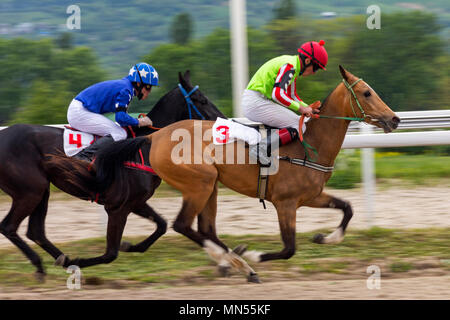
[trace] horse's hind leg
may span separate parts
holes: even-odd
[[[31,214],[29,218],[28,229],[26,236],[33,241],[41,247],[47,252],[55,259],[56,259],[63,254],[60,250],[53,245],[46,237],[45,232],[45,220],[47,212],[48,206],[49,193],[49,189],[47,189],[44,194],[39,204]]]
[[[216,228],[217,199],[217,182],[213,191],[204,209],[200,213],[197,218],[198,232],[221,247],[223,250],[216,248],[216,251],[224,253],[228,251],[228,247],[217,237]],[[221,259],[218,263],[218,267],[219,273],[223,276],[229,276],[229,272],[231,268],[231,264],[225,259]]]
[[[23,220],[32,213],[41,200],[41,196],[33,195],[27,195],[27,198],[21,196],[20,200],[13,198],[12,207],[7,215],[0,224],[0,233],[4,234],[10,241],[20,249],[36,268],[36,275],[37,279],[42,281],[45,275],[45,272],[42,263],[42,261],[38,254],[17,234],[17,230]]]
[[[332,208],[341,209],[343,212],[343,218],[340,224],[336,230],[328,236],[324,236],[323,234],[316,234],[313,239],[313,242],[320,244],[337,244],[341,242],[344,238],[345,231],[349,222],[352,218],[353,214],[352,208],[349,202],[345,201],[322,192],[320,195],[311,201],[303,204],[310,207],[321,208]]]
[[[197,224],[198,226],[198,232],[207,238],[211,240],[217,244],[224,249],[228,251],[228,247],[217,237],[216,230],[216,225],[217,203],[217,198],[218,188],[216,183],[212,193],[209,198],[205,206],[198,216]]]
[[[138,210],[134,210],[133,212],[142,217],[146,218],[155,222],[158,228],[147,238],[141,242],[135,245],[130,244],[130,243],[125,241],[121,243],[120,250],[126,252],[144,252],[158,239],[164,234],[166,233],[167,227],[167,222],[146,203],[142,208]]]

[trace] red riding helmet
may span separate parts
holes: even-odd
[[[325,42],[324,40],[320,40],[319,42],[312,41],[302,44],[300,48],[298,48],[298,52],[300,55],[300,53],[304,55],[309,58],[321,68],[326,71],[325,65],[326,66],[328,59],[328,55],[324,47]]]

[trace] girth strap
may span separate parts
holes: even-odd
[[[291,158],[287,156],[278,156],[279,161],[280,160],[284,160],[289,162],[292,164],[304,166],[313,169],[323,172],[328,173],[333,171],[334,170],[334,166],[328,167],[330,166],[325,166],[303,159]]]
[[[266,206],[264,201],[266,196],[267,191],[267,187],[269,174],[268,174],[271,164],[263,165],[260,162],[259,166],[258,187],[257,194],[260,201],[263,205],[264,209],[266,209]],[[263,141],[267,139],[267,130],[263,124],[262,123],[259,127],[259,131],[261,134],[261,141]],[[258,163],[259,161],[259,147],[258,149]],[[270,155],[270,150],[267,150],[268,154],[269,157]]]

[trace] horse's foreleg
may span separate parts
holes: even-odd
[[[213,190],[210,194],[206,194],[206,192],[189,195],[183,195],[183,205],[173,225],[174,230],[184,235],[202,247],[214,261],[223,266],[230,265],[246,273],[248,281],[253,282],[260,282],[254,271],[243,259],[233,252],[216,237],[215,232],[215,219],[209,219],[216,214],[214,202],[217,201],[217,192],[215,185]],[[199,232],[192,229],[194,218],[202,211],[202,218],[200,218],[200,229],[203,229],[203,232]],[[213,221],[214,226],[210,229],[211,221]],[[213,230],[214,236],[212,236],[211,230]],[[209,220],[209,224],[204,222]],[[209,237],[212,237],[212,241]]]
[[[120,246],[120,250],[126,252],[139,252],[143,253],[158,239],[164,234],[166,233],[167,229],[167,222],[157,213],[150,206],[145,203],[143,207],[138,210],[132,212],[144,218],[146,218],[155,222],[158,228],[147,238],[141,242],[135,245],[133,245],[126,241],[122,242]]]
[[[284,248],[280,252],[272,253],[264,253],[252,250],[244,253],[243,256],[253,261],[258,262],[279,259],[288,259],[293,256],[296,250],[295,238],[296,234],[296,209],[297,207],[295,201],[286,201],[282,202],[273,202],[274,205],[277,211],[281,235],[284,244]]]
[[[343,218],[340,224],[336,230],[328,236],[324,236],[323,234],[316,234],[313,239],[313,242],[320,244],[337,244],[343,241],[345,232],[348,224],[351,219],[353,215],[352,207],[349,202],[345,201],[322,192],[321,194],[312,200],[303,205],[316,208],[333,208],[340,209],[344,212]]]
[[[239,256],[241,252],[246,250],[241,245],[233,251],[217,237],[216,228],[217,202],[217,182],[213,191],[205,207],[198,216],[198,232],[207,238],[212,241],[205,244],[205,249],[212,259],[218,263],[218,271],[223,276],[229,276],[230,269],[234,267],[246,274],[251,282],[258,282],[256,274],[252,268],[242,259]]]
[[[119,250],[120,243],[127,218],[129,211],[113,211],[107,210],[108,215],[107,234],[107,246],[105,254],[97,257],[84,259],[82,258],[70,259],[66,256],[62,256],[57,259],[57,264],[62,266],[66,268],[71,265],[75,265],[82,268],[104,263],[109,263],[113,261],[117,258]]]

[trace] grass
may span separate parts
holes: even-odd
[[[450,156],[444,156],[432,154],[403,154],[395,152],[376,152],[374,161],[376,179],[383,184],[399,186],[399,184],[408,185],[422,185],[449,184],[450,178]],[[361,159],[359,151],[349,150],[342,150],[337,159],[334,172],[327,186],[340,189],[349,189],[357,186],[361,181]]]
[[[358,272],[365,275],[365,269],[372,261],[385,261],[387,272],[406,272],[414,269],[414,261],[422,261],[424,257],[433,257],[445,261],[449,261],[450,228],[409,230],[373,228],[368,230],[350,232],[340,245],[318,245],[311,242],[314,233],[297,234],[297,252],[291,259],[287,260],[267,262],[259,265],[254,265],[263,277],[267,272],[285,272],[302,277],[318,273],[346,274],[358,267]],[[110,264],[91,267],[82,270],[83,277],[91,282],[107,283],[113,281],[123,280],[136,285],[154,284],[160,286],[166,286],[199,280],[207,282],[216,277],[215,265],[199,247],[189,240],[180,236],[166,236],[151,247],[146,253],[121,253],[116,261]],[[69,274],[62,268],[53,266],[53,259],[38,247],[37,251],[42,258],[48,275],[45,284],[40,284],[33,278],[34,268],[16,248],[0,249],[0,286],[59,288],[64,288]],[[240,236],[225,235],[221,237],[231,248],[242,243],[248,244],[249,249],[268,252],[280,250],[282,246],[279,236],[252,235]],[[93,257],[104,253],[105,239],[99,238],[65,243],[60,246],[63,252],[72,257]],[[440,267],[450,271],[450,264],[442,263]],[[127,238],[128,241],[137,242],[143,238]]]
[[[412,269],[413,267],[411,263],[399,261],[391,264],[390,265],[390,270],[397,273],[400,272],[406,272]]]
[[[408,180],[417,183],[422,183],[431,178],[443,178],[448,180],[450,177],[450,156],[417,155],[402,155],[388,156],[390,155],[377,157],[375,161],[376,169],[376,177],[383,179],[397,179]]]

